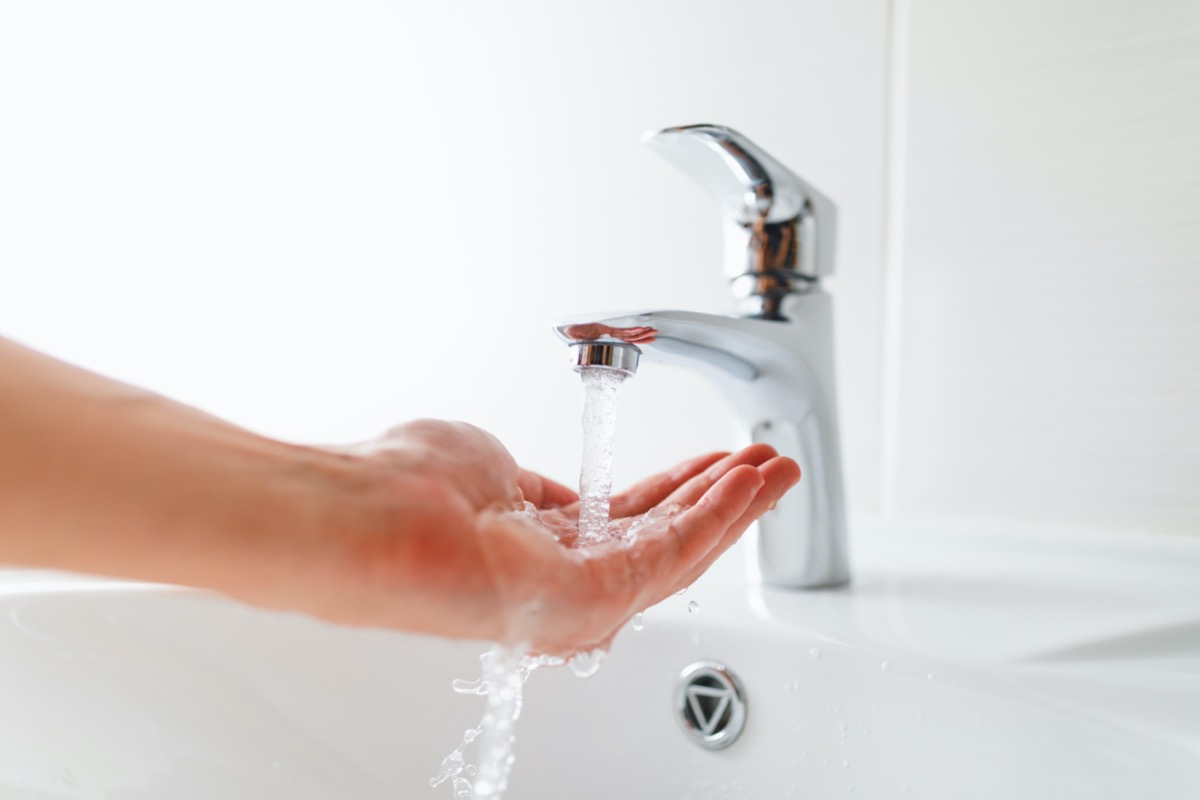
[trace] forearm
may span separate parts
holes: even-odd
[[[43,567],[211,587],[239,594],[253,593],[252,581],[272,581],[272,573],[288,567],[276,561],[307,546],[319,546],[330,515],[340,513],[335,493],[353,479],[351,459],[269,440],[167,399],[81,370],[0,338],[0,564]],[[289,547],[277,546],[286,535]]]

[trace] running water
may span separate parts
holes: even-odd
[[[579,492],[580,499],[579,538],[580,545],[585,546],[609,539],[610,499],[612,480],[613,442],[615,433],[617,400],[626,375],[624,371],[594,367],[580,370],[585,393],[582,423],[583,431],[583,445]]]
[[[566,663],[579,677],[589,677],[598,671],[606,652],[602,649],[579,653],[567,661],[561,658],[526,655],[524,647],[495,649],[481,655],[481,677],[474,681],[454,680],[453,687],[457,693],[487,696],[487,706],[479,725],[466,731],[459,746],[444,759],[436,776],[429,781],[435,787],[449,780],[455,797],[459,800],[500,800],[506,786],[514,760],[515,724],[521,713],[524,684],[531,672],[542,666],[560,666]],[[610,523],[610,495],[617,398],[627,373],[607,368],[585,368],[580,370],[585,392],[583,416],[583,448],[580,481],[580,514],[576,532],[574,524],[564,531],[564,521],[542,516],[531,503],[511,514],[526,523],[537,525],[564,542],[574,540],[574,547],[585,548],[612,541],[625,546],[633,544],[641,531],[653,523],[671,519],[679,508],[654,509],[636,518]],[[467,763],[463,752],[473,743],[478,741],[478,765]]]
[[[499,800],[507,786],[507,780],[514,761],[515,724],[520,715],[523,701],[523,686],[530,673],[542,666],[561,666],[565,659],[523,654],[523,648],[498,648],[481,655],[481,675],[476,681],[455,680],[452,685],[456,693],[481,695],[487,698],[485,712],[478,726],[467,730],[459,746],[444,759],[436,776],[429,780],[434,788],[449,779],[454,797],[460,800]],[[479,766],[466,763],[463,751],[478,739]]]

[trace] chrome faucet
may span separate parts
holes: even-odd
[[[832,202],[742,135],[723,126],[697,125],[664,129],[648,136],[647,142],[694,177],[719,199],[726,220],[726,266],[735,295],[742,298],[744,317],[681,311],[655,310],[614,315],[601,319],[579,317],[555,326],[556,333],[571,346],[573,365],[637,371],[639,357],[692,367],[712,377],[731,400],[745,440],[769,444],[801,464],[802,481],[759,521],[753,568],[764,585],[801,589],[839,586],[849,580],[834,371],[832,302],[819,280],[833,272],[837,211]]]

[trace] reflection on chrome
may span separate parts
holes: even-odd
[[[614,339],[632,344],[646,344],[654,342],[657,332],[655,328],[647,326],[638,326],[619,328],[596,322],[582,324],[574,324],[563,326],[562,333],[566,339],[577,341],[594,341],[602,339]]]

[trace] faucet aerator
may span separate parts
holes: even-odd
[[[609,369],[625,373],[628,376],[635,374],[638,367],[641,351],[634,345],[616,342],[587,341],[570,344],[571,363],[577,372],[585,368],[594,368]]]

